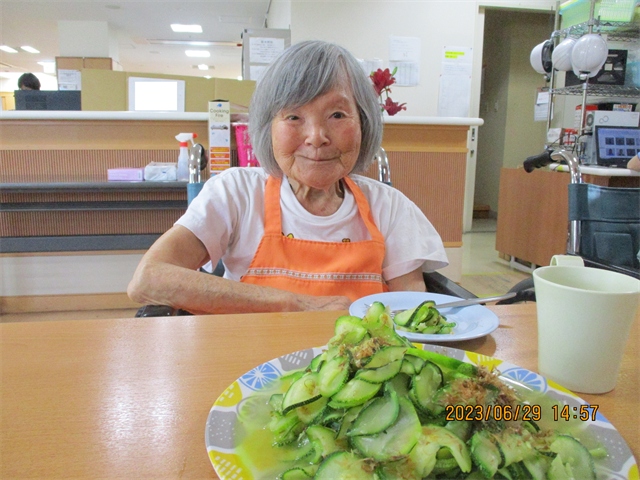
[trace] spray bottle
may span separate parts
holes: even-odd
[[[175,137],[180,143],[180,151],[177,164],[177,181],[189,181],[189,168],[188,164],[189,160],[189,148],[188,141],[191,140],[193,146],[195,143],[193,139],[197,137],[197,133],[180,133]]]

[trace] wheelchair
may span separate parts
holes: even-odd
[[[583,260],[585,266],[610,270],[640,279],[640,188],[613,188],[583,183],[579,160],[573,152],[561,148],[555,149],[549,148],[542,153],[527,158],[523,164],[526,172],[530,173],[537,168],[541,168],[555,162],[566,162],[569,168],[571,179],[568,189],[569,212],[568,217],[569,223],[566,254],[580,256]],[[527,278],[512,287],[508,292],[516,292],[516,297],[498,302],[497,304],[509,304],[527,301],[536,301],[532,278]]]

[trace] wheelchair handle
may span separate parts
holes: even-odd
[[[543,153],[531,156],[526,159],[523,164],[524,168],[527,173],[530,173],[536,169],[546,166],[554,162],[552,158],[551,159],[551,154],[555,151],[552,149],[546,149]]]

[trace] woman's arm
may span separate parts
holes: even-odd
[[[216,313],[240,313],[284,311],[330,310],[347,310],[351,302],[348,298],[339,296],[323,297],[297,294],[283,290],[233,281],[200,272],[196,270],[210,259],[203,243],[187,228],[177,225],[172,228],[156,241],[142,259],[128,287],[128,295],[133,301],[144,304],[166,305],[187,310],[195,314]]]
[[[391,279],[387,283],[390,291],[410,291],[425,292],[426,288],[421,267],[402,276]]]

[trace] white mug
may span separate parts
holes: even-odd
[[[615,386],[625,345],[632,325],[636,318],[640,301],[640,281],[632,277],[607,270],[585,267],[580,257],[562,255],[553,257],[551,266],[538,268],[533,273],[536,296],[538,327],[538,369],[540,374],[570,390],[583,393],[604,393],[612,390]]]

